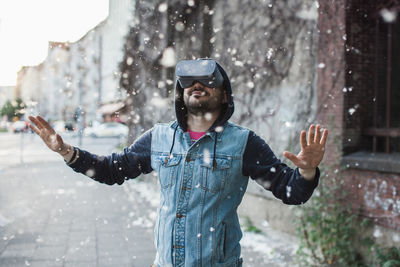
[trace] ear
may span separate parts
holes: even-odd
[[[227,94],[226,90],[223,90],[224,97],[223,98],[222,104],[224,104],[228,102],[227,99]]]

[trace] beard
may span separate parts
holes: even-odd
[[[200,97],[191,95],[184,97],[184,103],[187,108],[188,112],[189,113],[195,115],[204,115],[207,113],[214,112],[219,110],[222,108],[223,100],[222,94],[217,94],[213,96],[209,96],[207,93],[203,91],[206,95]],[[199,99],[197,98],[206,98],[204,99]]]

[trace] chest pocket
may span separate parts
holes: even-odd
[[[161,188],[167,188],[172,187],[175,183],[177,179],[178,171],[177,172],[179,161],[180,163],[181,157],[182,156],[175,156],[171,158],[167,156],[161,156],[156,159],[158,163],[159,168],[158,171],[158,175],[160,183]]]
[[[216,162],[217,164],[216,168],[212,171],[212,157],[210,162],[201,162],[201,184],[202,188],[208,191],[213,194],[220,192],[224,188],[227,181],[231,166],[231,159],[227,158],[216,158]]]

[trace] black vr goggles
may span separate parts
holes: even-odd
[[[217,66],[217,64],[214,60],[210,59],[203,59],[189,60],[184,60],[179,62],[176,66],[175,72],[177,81],[182,88],[187,88],[192,86],[196,81],[207,87],[213,88],[217,88],[222,87],[224,79]]]

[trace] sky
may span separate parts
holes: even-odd
[[[0,86],[15,85],[16,81],[17,73],[22,66],[27,66],[36,65],[42,62],[47,55],[48,41],[68,41],[73,42],[79,39],[92,28],[107,17],[108,13],[108,0],[0,0]]]

